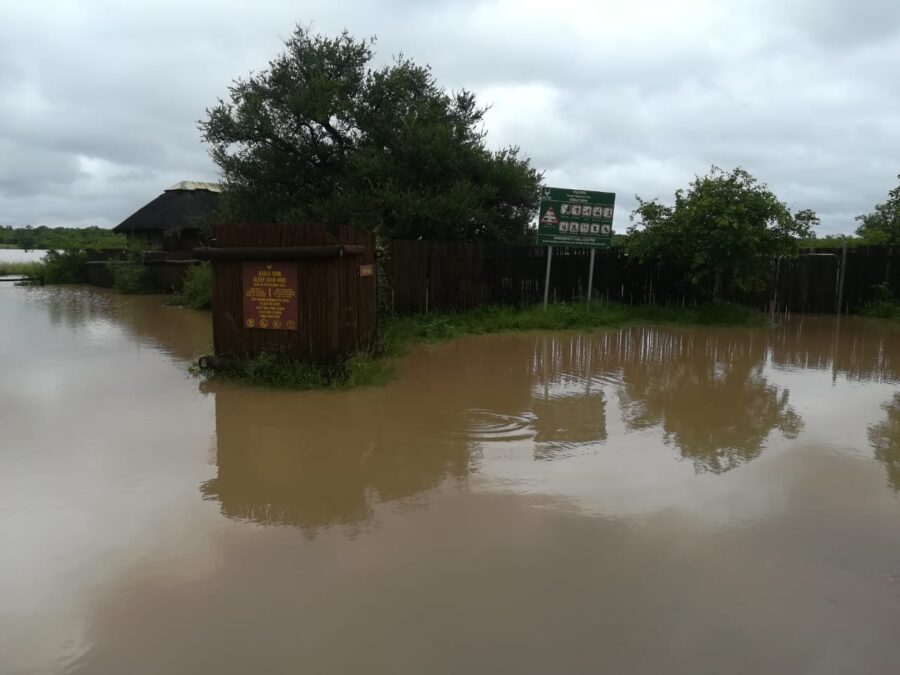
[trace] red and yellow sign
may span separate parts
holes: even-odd
[[[278,330],[298,330],[297,285],[297,267],[295,263],[243,262],[243,325],[247,328]]]

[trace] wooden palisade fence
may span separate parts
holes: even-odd
[[[475,243],[408,241],[392,241],[388,268],[391,286],[389,302],[392,310],[399,313],[458,310],[493,304],[522,305],[539,303],[543,296],[546,247]],[[846,250],[846,259],[841,248],[804,250],[799,257],[772,260],[772,271],[767,288],[758,292],[725,298],[767,310],[834,313],[841,299],[841,312],[854,311],[878,296],[878,285],[885,285],[896,297],[900,297],[900,256],[887,247],[860,247]],[[704,296],[684,279],[682,272],[674,266],[656,263],[644,264],[628,257],[622,247],[597,251],[593,290],[594,299],[630,304],[690,305],[704,301]],[[552,301],[572,301],[586,297],[589,251],[576,249],[554,249],[550,296]],[[841,261],[845,259],[843,289],[841,294]]]

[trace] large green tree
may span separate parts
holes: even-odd
[[[855,232],[867,243],[878,245],[888,245],[893,246],[900,245],[900,185],[890,191],[887,201],[876,205],[873,212],[855,218],[860,224]]]
[[[728,172],[713,166],[708,175],[696,178],[687,188],[676,192],[674,206],[665,205],[656,200],[646,201],[637,196],[638,206],[633,213],[627,246],[629,253],[644,261],[654,260],[671,263],[683,269],[689,281],[705,290],[714,301],[735,290],[749,291],[763,288],[774,256],[791,254],[797,251],[799,238],[808,237],[818,220],[814,212],[807,209],[794,214],[767,187],[741,167]]]
[[[514,146],[495,151],[486,148],[483,122],[486,109],[478,106],[471,91],[449,93],[438,85],[430,70],[401,56],[388,66],[371,68],[374,40],[357,40],[345,32],[336,38],[322,37],[299,27],[285,42],[285,49],[264,71],[234,82],[227,101],[220,99],[200,123],[203,138],[224,175],[227,217],[251,222],[272,221],[319,222],[367,227],[386,237],[511,241],[524,240],[536,208],[540,176]]]

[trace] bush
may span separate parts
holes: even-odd
[[[890,286],[886,282],[873,287],[874,295],[874,299],[863,307],[860,311],[862,315],[878,318],[900,319],[900,306],[893,294]]]
[[[861,313],[866,316],[877,318],[900,319],[900,303],[877,301],[867,304],[862,308]]]
[[[149,271],[141,262],[125,261],[111,261],[108,265],[113,277],[113,288],[117,291],[124,294],[145,294],[155,292],[150,282]]]
[[[71,250],[49,250],[42,259],[40,271],[44,278],[44,282],[51,284],[82,283],[87,282],[87,259],[84,251],[71,249]]]
[[[638,206],[632,215],[633,225],[628,229],[627,252],[640,260],[667,263],[684,271],[685,280],[706,293],[707,298],[717,303],[737,291],[745,292],[763,289],[769,276],[771,259],[780,255],[794,255],[798,248],[798,240],[808,238],[819,218],[809,209],[793,213],[763,184],[743,169],[737,168],[729,172],[714,167],[707,176],[697,177],[686,189],[676,191],[673,206],[637,198]]]
[[[213,279],[211,262],[205,262],[201,264],[190,267],[185,275],[183,287],[180,291],[173,294],[169,300],[169,304],[181,306],[192,309],[211,309],[212,297],[212,287]]]
[[[149,272],[143,261],[144,248],[138,242],[131,242],[128,247],[125,261],[108,261],[107,266],[111,273],[113,280],[113,288],[117,291],[124,294],[146,294],[154,292]]]

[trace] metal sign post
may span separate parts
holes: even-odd
[[[615,203],[615,193],[565,189],[548,187],[542,189],[539,212],[538,229],[538,245],[548,245],[548,257],[544,293],[544,307],[548,306],[552,246],[565,246],[590,249],[590,256],[587,301],[591,301],[596,248],[610,247]]]
[[[588,276],[587,299],[587,304],[589,305],[591,301],[592,293],[593,280],[595,260],[596,249],[592,248],[590,252],[589,272]]]
[[[550,277],[553,246],[549,244],[548,250],[545,278],[544,295],[544,310],[546,310],[548,306],[549,288],[549,283]]]

